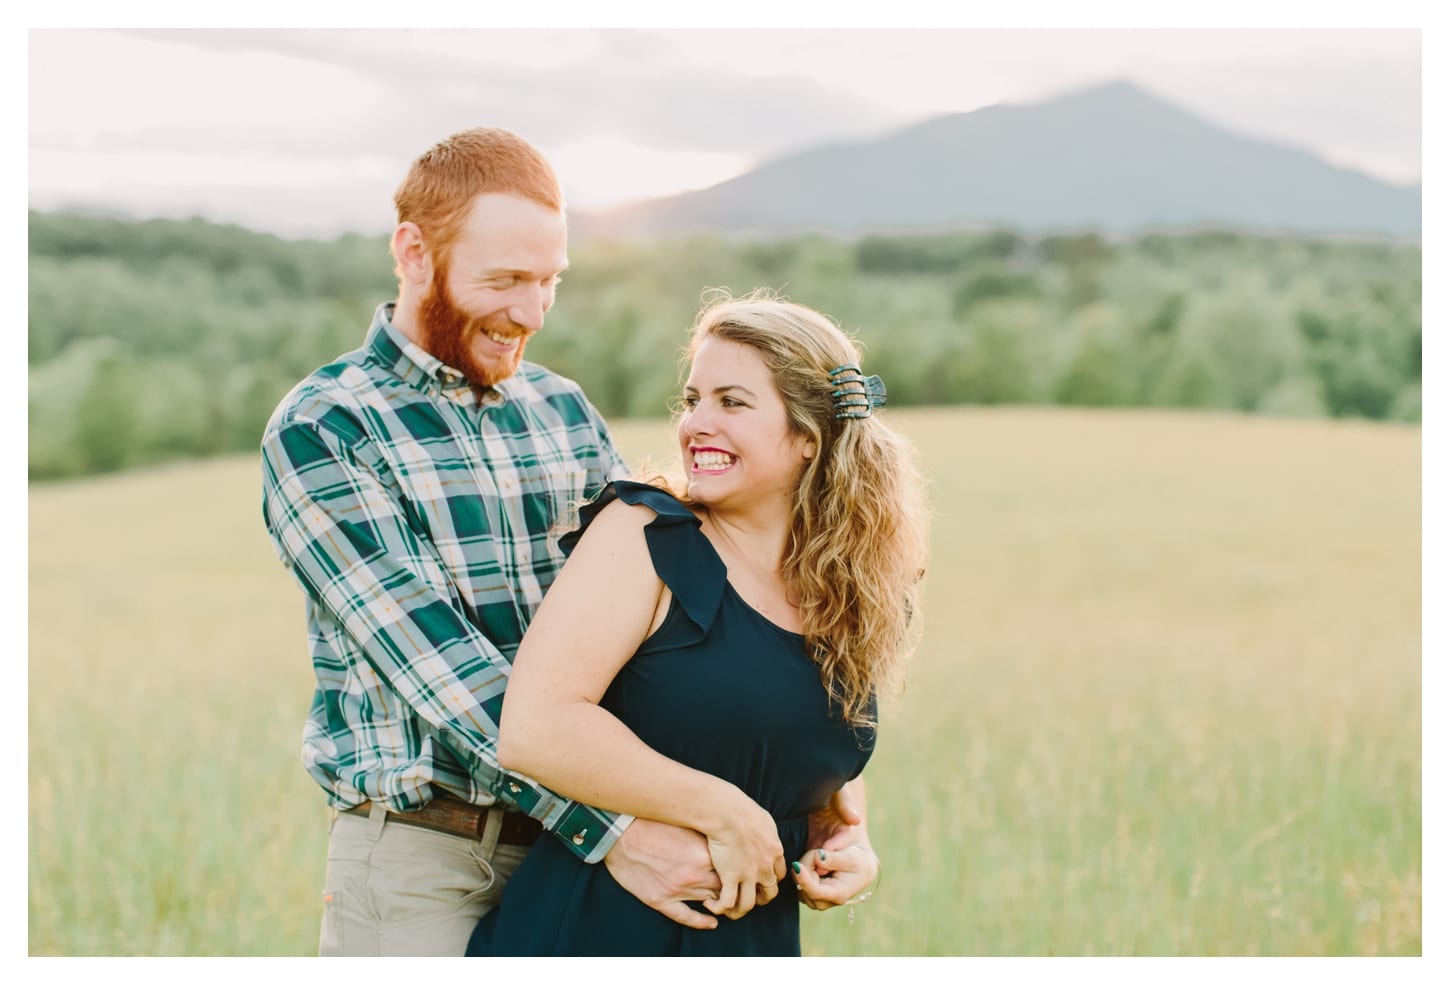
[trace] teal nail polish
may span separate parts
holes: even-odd
[[[791,864],[792,871],[798,875],[802,870],[801,865],[799,861],[792,861]]]
[[[818,856],[821,861],[826,861],[826,852],[822,849],[818,849]]]

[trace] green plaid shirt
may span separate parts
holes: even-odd
[[[281,401],[262,438],[263,514],[273,545],[305,591],[308,636],[317,685],[303,736],[303,764],[339,809],[376,799],[396,811],[417,809],[433,797],[435,785],[480,806],[501,798],[540,820],[587,862],[602,858],[631,819],[570,802],[531,781],[499,771],[496,758],[497,723],[511,660],[532,616],[564,560],[556,538],[577,522],[577,507],[626,471],[601,418],[576,384],[529,362],[486,395],[481,407],[462,376],[410,342],[390,322],[392,305],[380,305],[363,347],[312,373]]]

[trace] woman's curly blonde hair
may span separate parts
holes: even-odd
[[[698,315],[684,356],[687,364],[705,338],[715,337],[751,347],[765,363],[785,404],[791,428],[814,443],[819,452],[806,462],[794,498],[781,572],[791,599],[798,604],[808,648],[829,694],[845,720],[858,727],[874,727],[874,697],[899,691],[905,679],[905,664],[918,639],[921,620],[918,597],[926,567],[928,516],[924,485],[909,442],[874,415],[859,419],[837,419],[830,370],[862,359],[857,345],[825,315],[762,290],[738,299],[723,295],[709,300]]]

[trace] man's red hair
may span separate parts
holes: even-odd
[[[398,223],[413,222],[421,230],[424,243],[436,260],[445,260],[460,230],[470,205],[478,195],[488,193],[510,193],[525,197],[555,211],[564,211],[562,194],[553,168],[536,148],[518,136],[500,128],[480,127],[459,132],[439,142],[414,161],[394,196]]]

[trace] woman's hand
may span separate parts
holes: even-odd
[[[827,804],[818,808],[809,815],[808,845],[829,850],[843,848],[854,842],[867,841],[864,811],[864,781],[858,778],[834,792]]]
[[[712,862],[722,884],[718,900],[707,900],[704,905],[712,913],[732,919],[738,919],[757,905],[769,903],[779,892],[779,882],[785,875],[786,867],[776,825],[771,815],[736,788],[730,787],[732,794],[723,810],[718,815],[720,822],[705,832]]]
[[[792,865],[800,901],[815,910],[825,910],[846,903],[873,885],[880,871],[879,860],[868,842],[857,842],[838,850],[813,849]]]

